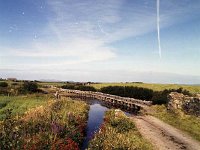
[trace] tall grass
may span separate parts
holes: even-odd
[[[46,149],[50,149],[54,150],[61,149],[78,150],[81,145],[84,135],[84,130],[86,126],[87,115],[89,109],[88,105],[83,102],[75,101],[66,98],[61,100],[49,100],[45,105],[30,109],[21,116],[16,118],[11,116],[10,110],[6,110],[6,118],[1,122],[0,127],[0,149],[12,149],[29,150]]]

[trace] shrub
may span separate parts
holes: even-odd
[[[67,85],[63,85],[62,88],[67,89],[79,90],[86,91],[96,91],[96,89],[94,87],[90,86],[81,85],[77,84],[65,84]]]
[[[185,90],[182,89],[184,88],[181,88],[177,89],[166,89],[162,91],[155,91],[153,94],[153,96],[151,100],[153,101],[153,104],[159,104],[157,105],[166,104],[168,103],[168,97],[167,99],[168,94],[169,94],[172,92],[184,93],[182,94],[187,95],[191,96],[192,95],[189,91]]]
[[[33,82],[24,82],[22,89],[22,92],[29,93],[33,93],[38,92],[38,87],[37,83]]]
[[[61,88],[68,89],[75,89],[75,85],[73,84],[67,84],[62,86],[61,87]]]
[[[153,95],[152,100],[153,104],[159,104],[157,105],[167,104],[168,102],[167,96],[170,92],[167,90],[163,90],[165,91],[155,91]]]
[[[9,93],[8,89],[6,88],[0,88],[0,95],[8,95]]]
[[[85,91],[95,91],[97,90],[93,87],[91,86],[87,86],[81,85],[76,87],[75,88],[75,89]]]
[[[11,84],[13,85],[12,86],[20,85],[19,84],[15,82]]]
[[[8,87],[8,83],[6,82],[0,82],[0,87]]]
[[[145,88],[140,87],[126,86],[122,87],[124,86],[107,86],[109,87],[104,87],[99,90],[104,93],[116,95],[125,97],[129,97],[143,100],[148,100],[152,99],[153,95],[153,90]]]

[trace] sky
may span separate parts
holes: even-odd
[[[4,78],[15,77],[19,79],[29,79],[34,80],[47,79],[51,79],[67,81],[84,81],[107,82],[131,82],[168,83],[191,84],[199,84],[200,82],[200,13],[200,0],[159,0],[159,21],[160,39],[161,49],[159,54],[158,33],[158,24],[157,4],[158,0],[0,0],[0,77]]]

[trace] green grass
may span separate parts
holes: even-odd
[[[5,107],[6,107],[6,105],[12,100],[7,98],[8,97],[0,97],[0,109],[1,109]]]
[[[158,84],[142,83],[101,83],[99,84],[91,84],[91,86],[96,87],[94,88],[99,89],[103,87],[110,86],[135,86],[140,87],[147,88],[151,89],[155,91],[161,91],[165,89],[177,89],[182,87],[182,88],[187,90],[191,92],[192,93],[200,93],[200,86],[185,85],[173,84]]]
[[[12,109],[12,114],[13,116],[18,115],[23,115],[27,110],[41,105],[45,105],[49,99],[49,96],[43,95],[38,95],[40,96],[34,95],[29,95],[25,96],[13,96],[9,97],[5,96],[0,96],[0,120],[4,119],[5,117],[5,111],[8,109]]]
[[[46,85],[58,86],[62,86],[66,84],[62,82],[38,82],[38,85],[46,86],[44,85],[48,86]]]
[[[143,138],[135,126],[134,122],[127,118],[124,113],[120,111],[111,110],[107,112],[106,113],[103,124],[101,127],[98,133],[95,134],[94,138],[90,141],[88,150],[108,150],[112,149],[121,150],[125,150],[129,149],[134,150],[149,150],[153,149],[152,145]]]
[[[189,115],[184,115],[182,112],[181,114],[177,112],[171,112],[167,111],[166,107],[163,105],[154,105],[156,106],[152,106],[153,111],[152,115],[156,117],[173,126],[183,131],[184,131],[190,135],[195,139],[199,141],[200,141],[200,117],[197,117]]]

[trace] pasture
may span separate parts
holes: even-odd
[[[191,85],[175,84],[165,84],[149,83],[137,83],[131,82],[133,83],[103,83],[95,84],[91,84],[91,86],[96,87],[94,88],[99,89],[103,87],[112,86],[133,86],[146,88],[151,89],[155,91],[161,91],[167,89],[175,89],[182,88],[191,92],[192,93],[197,94],[195,93],[200,93],[200,85]]]

